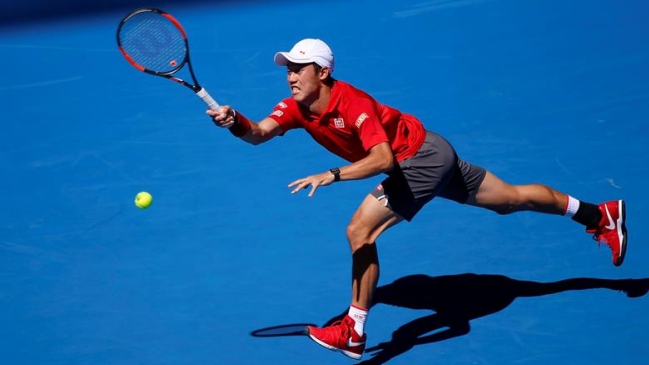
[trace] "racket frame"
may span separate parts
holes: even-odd
[[[132,66],[141,71],[152,75],[166,78],[189,88],[197,94],[207,105],[211,110],[217,110],[220,106],[199,83],[196,77],[191,63],[188,38],[184,29],[178,20],[170,14],[157,8],[147,7],[142,7],[132,11],[123,18],[120,22],[117,29],[116,36],[118,47],[123,56]],[[171,22],[179,31],[183,38],[185,49],[185,57],[175,68],[170,71],[162,72],[148,69],[136,62],[123,48],[120,38],[120,33],[125,23],[136,15],[146,12],[151,12],[159,14]],[[174,75],[186,65],[194,84],[188,82]]]

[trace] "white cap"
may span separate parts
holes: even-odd
[[[274,61],[277,65],[286,66],[289,62],[298,64],[311,63],[313,62],[322,67],[328,67],[333,73],[334,65],[334,59],[332,51],[326,43],[319,39],[314,39],[308,38],[300,41],[294,45],[290,52],[277,52],[274,58]]]

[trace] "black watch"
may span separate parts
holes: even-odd
[[[334,175],[334,182],[336,182],[340,181],[340,169],[337,167],[333,168],[332,167],[329,171]]]

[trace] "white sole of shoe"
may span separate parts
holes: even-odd
[[[339,352],[353,359],[357,360],[361,359],[362,355],[363,354],[358,354],[348,351],[340,349],[325,343],[322,341],[314,337],[313,335],[309,334],[310,339],[311,339],[319,345],[332,351]]]

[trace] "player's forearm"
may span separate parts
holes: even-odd
[[[240,138],[244,141],[251,144],[256,145],[261,143],[265,141],[262,129],[259,127],[258,123],[252,121],[247,118],[240,113],[239,112],[235,112],[234,124],[228,130],[235,136]]]
[[[241,137],[242,140],[253,145],[257,145],[262,143],[269,139],[264,135],[264,131],[260,128],[258,123],[250,121],[250,129],[245,135]]]
[[[388,143],[383,143],[372,148],[369,155],[362,159],[354,163],[340,168],[340,180],[357,180],[371,177],[391,171],[395,165],[394,156]]]
[[[251,144],[256,145],[263,143],[281,134],[282,133],[282,129],[276,121],[268,117],[258,122],[254,122],[246,118],[236,111],[237,118],[234,119],[234,123],[230,128],[230,132],[237,137],[241,138],[244,141]]]
[[[340,180],[358,180],[371,177],[388,172],[392,169],[391,165],[386,164],[385,161],[377,161],[364,159],[355,163],[340,168]]]

